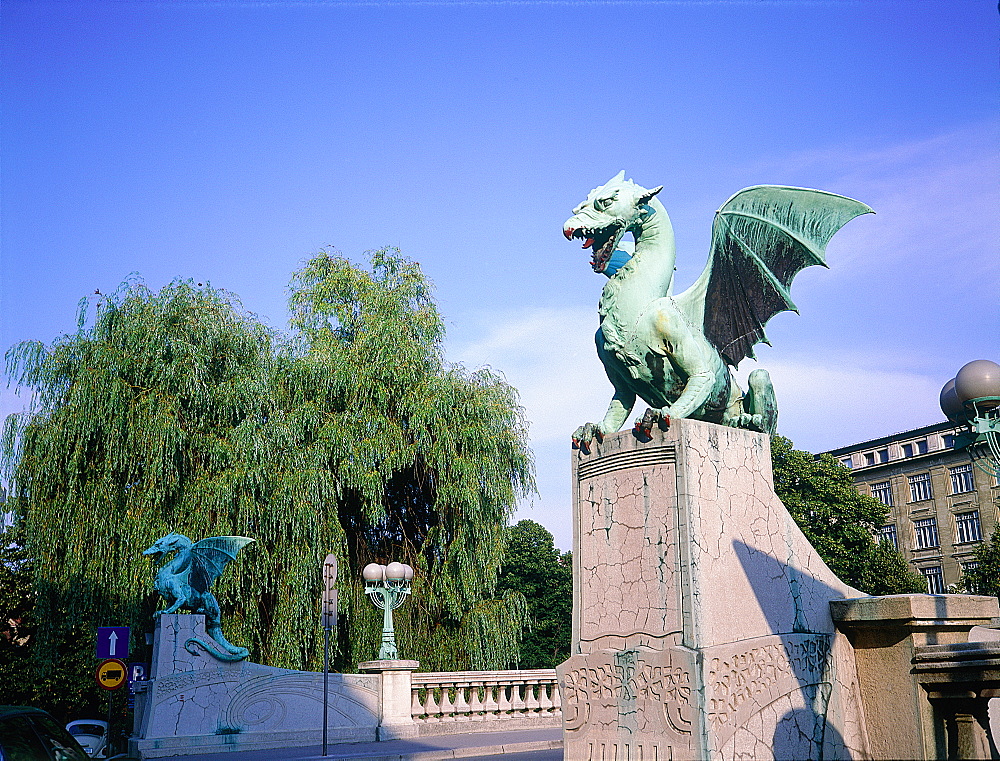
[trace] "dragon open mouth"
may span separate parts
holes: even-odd
[[[624,225],[612,224],[599,230],[584,228],[574,230],[572,234],[573,238],[583,239],[583,248],[591,248],[592,252],[591,265],[593,270],[597,273],[603,272],[617,245],[624,230]]]

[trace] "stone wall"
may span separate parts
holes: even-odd
[[[149,682],[136,684],[144,688],[136,696],[135,725],[129,748],[133,755],[146,758],[235,750],[259,750],[321,744],[323,712],[323,674],[273,668],[245,661],[222,663],[195,646],[190,653],[184,645],[193,638],[208,640],[202,615],[173,614],[160,616],[154,632],[154,655]],[[328,726],[331,737],[337,742],[358,742],[376,740],[379,723],[380,675],[329,674]]]

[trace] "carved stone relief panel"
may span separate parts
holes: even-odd
[[[692,652],[678,648],[658,650],[640,649],[616,651],[607,650],[573,657],[558,668],[562,695],[564,728],[564,753],[567,760],[612,758],[649,759],[676,759],[695,758],[696,708],[694,694],[694,661]]]

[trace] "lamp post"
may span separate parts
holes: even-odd
[[[413,568],[408,565],[395,562],[385,565],[371,563],[364,568],[362,574],[365,581],[365,592],[377,607],[384,610],[382,641],[378,656],[379,660],[398,660],[398,656],[393,625],[392,611],[401,606],[411,591],[411,584],[414,574]]]
[[[941,408],[947,418],[953,422],[963,424],[966,429],[955,439],[955,450],[966,450],[973,461],[981,470],[994,477],[1000,476],[1000,364],[987,360],[974,360],[961,368],[954,379],[948,381],[942,389],[940,398]]]

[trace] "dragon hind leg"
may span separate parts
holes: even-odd
[[[223,634],[221,626],[221,612],[217,601],[210,591],[204,594],[201,610],[205,615],[206,621],[206,632],[219,646],[229,653],[244,658],[250,653],[247,649],[237,647],[227,641]]]

